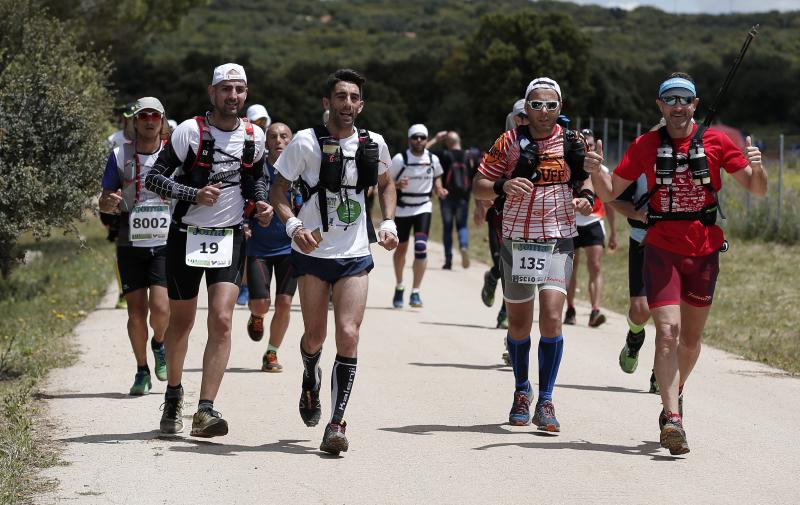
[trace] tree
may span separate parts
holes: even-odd
[[[103,59],[75,49],[76,35],[65,24],[50,17],[40,8],[24,0],[0,0],[0,271],[6,277],[14,264],[14,246],[21,233],[32,231],[36,237],[46,236],[55,227],[69,228],[93,206],[92,198],[98,191],[98,185],[106,158],[103,132],[112,97],[106,87],[110,67]]]

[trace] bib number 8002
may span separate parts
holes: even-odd
[[[131,223],[133,228],[137,229],[148,228],[167,228],[169,221],[166,217],[156,217],[148,218],[133,218]]]

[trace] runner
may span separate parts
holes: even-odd
[[[119,215],[120,228],[117,237],[117,267],[123,295],[127,303],[128,318],[127,329],[137,366],[134,382],[130,389],[130,395],[147,395],[152,388],[151,374],[147,361],[148,311],[153,334],[150,346],[154,356],[156,377],[162,381],[168,380],[164,343],[164,333],[169,317],[165,267],[167,234],[169,221],[169,202],[141,186],[162,149],[162,139],[168,135],[164,106],[155,97],[142,97],[135,102],[128,134],[132,141],[123,143],[114,148],[108,160],[102,180],[103,191],[99,201],[100,212]]]
[[[573,263],[573,273],[568,287],[567,298],[567,310],[565,315],[564,324],[574,325],[576,313],[574,303],[578,273],[577,266],[580,261],[580,250],[585,249],[587,268],[589,276],[588,290],[591,306],[591,311],[587,326],[598,327],[606,321],[606,317],[600,311],[600,305],[603,283],[601,264],[606,234],[602,218],[607,217],[610,230],[608,243],[610,251],[615,251],[617,244],[613,207],[606,208],[600,199],[596,199],[592,212],[589,216],[576,215],[576,220],[578,235],[573,241],[575,252]],[[587,150],[592,151],[595,147],[595,140],[593,132],[587,128],[581,131],[587,145]],[[603,165],[602,170],[608,172],[608,168]]]
[[[251,314],[247,324],[247,332],[252,340],[260,342],[264,333],[264,319],[270,307],[270,285],[274,273],[275,281],[275,302],[274,313],[270,325],[270,334],[268,347],[262,358],[262,370],[266,372],[281,372],[283,368],[277,358],[277,353],[289,325],[291,304],[297,285],[297,279],[292,275],[291,258],[291,239],[287,236],[285,227],[279,219],[273,219],[267,227],[261,227],[255,219],[251,219],[250,226],[252,235],[247,242],[247,259],[246,268],[250,282],[250,292],[249,307]],[[271,182],[275,180],[275,163],[292,138],[292,130],[284,123],[274,123],[267,129],[266,142],[268,152],[266,164],[266,175]]]
[[[160,427],[162,433],[177,433],[183,430],[182,410],[184,393],[181,382],[189,335],[195,320],[200,281],[205,273],[208,295],[208,338],[205,350],[198,409],[193,418],[191,435],[201,437],[221,436],[228,433],[228,424],[213,407],[229,359],[231,340],[231,321],[242,275],[244,260],[242,221],[246,198],[255,201],[256,216],[265,227],[272,216],[272,209],[266,202],[266,184],[263,178],[264,133],[239,115],[247,96],[247,78],[243,67],[229,62],[214,69],[208,92],[213,112],[181,122],[146,179],[146,188],[164,197],[175,199],[168,239],[166,267],[170,305],[170,319],[165,335],[168,369],[168,382]]]
[[[394,180],[397,191],[397,213],[396,218],[399,244],[394,252],[393,261],[396,280],[393,302],[394,308],[402,308],[404,291],[403,272],[411,228],[414,228],[414,242],[413,283],[409,301],[411,307],[419,308],[423,306],[419,291],[427,264],[427,245],[432,213],[431,195],[434,189],[441,202],[448,194],[441,184],[442,167],[438,157],[425,148],[429,132],[423,124],[413,124],[408,131],[408,148],[405,152],[396,154],[392,160],[389,176]]]
[[[363,211],[366,189],[377,184],[383,220],[378,231],[378,243],[389,251],[397,247],[397,232],[392,218],[395,207],[395,187],[387,172],[392,159],[381,135],[355,127],[355,122],[364,105],[362,90],[365,78],[351,69],[339,69],[327,79],[322,100],[324,109],[331,111],[327,125],[299,131],[276,162],[277,177],[271,188],[270,197],[280,218],[286,225],[287,235],[293,238],[291,258],[298,284],[305,331],[300,343],[304,369],[299,409],[301,417],[307,426],[316,426],[321,416],[320,392],[322,372],[318,365],[327,331],[327,307],[329,294],[332,288],[337,353],[331,375],[331,418],[326,426],[320,449],[333,455],[348,450],[344,413],[352,391],[356,371],[359,330],[366,306],[369,271],[374,267],[368,244],[374,232]],[[291,180],[308,189],[307,198],[296,217],[286,196]]]
[[[689,452],[682,416],[683,388],[699,356],[702,331],[709,313],[719,268],[719,252],[724,243],[723,230],[715,224],[719,205],[716,193],[721,187],[721,168],[730,173],[736,182],[753,194],[764,195],[767,189],[767,175],[761,163],[761,153],[747,137],[746,158],[725,134],[693,123],[692,118],[699,103],[693,79],[686,73],[672,73],[659,87],[656,103],[667,124],[657,131],[646,133],[635,140],[612,175],[604,175],[596,163],[586,164],[600,197],[611,201],[642,174],[647,175],[648,193],[646,197],[648,230],[645,238],[644,263],[644,282],[649,306],[656,328],[655,374],[659,385],[663,408],[659,415],[660,443],[674,455]],[[598,141],[598,150],[586,156],[602,159],[602,143]]]
[[[532,421],[539,429],[553,432],[561,431],[552,400],[552,394],[563,350],[561,317],[572,266],[572,237],[576,236],[575,210],[589,214],[594,201],[591,184],[583,168],[585,143],[576,132],[565,130],[556,123],[562,104],[560,85],[550,78],[541,77],[531,81],[525,91],[528,125],[507,131],[500,136],[481,162],[473,187],[477,199],[490,199],[506,195],[503,211],[501,252],[503,290],[509,317],[508,350],[514,373],[516,388],[509,421],[512,425],[527,425],[531,420],[529,408],[533,393],[528,377],[534,299],[539,292],[539,396]],[[595,163],[587,158],[586,164]]]

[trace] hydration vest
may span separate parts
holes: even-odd
[[[123,156],[121,168],[118,165],[118,173],[122,186],[122,196],[124,207],[123,212],[130,212],[138,200],[140,194],[143,186],[143,180],[141,176],[141,169],[136,150],[135,142],[126,143],[121,146]],[[161,140],[161,148],[166,144],[166,140]]]
[[[242,171],[253,167],[255,154],[255,138],[253,124],[246,118],[240,118],[245,127],[245,139],[239,169],[211,176],[214,159],[215,147],[215,142],[207,122],[204,116],[194,116],[200,135],[197,152],[190,164],[188,154],[183,167],[183,173],[175,178],[177,182],[198,189],[205,187],[210,183],[222,182],[227,183],[230,179],[238,178],[238,183],[230,184],[226,187],[237,184],[241,186],[241,177]],[[180,222],[192,204],[186,201],[179,200],[176,204],[173,213],[174,222]]]
[[[396,206],[399,207],[419,206],[427,203],[431,201],[432,191],[424,193],[417,193],[407,192],[397,189],[397,193]],[[408,158],[407,151],[402,151],[403,166],[395,178],[395,181],[399,181],[402,175],[409,166],[429,166],[431,170],[431,179],[434,180],[433,171],[433,156],[428,150],[428,163],[408,163]],[[417,203],[407,203],[403,201],[403,197],[427,197],[427,200]]]
[[[585,144],[577,132],[562,127],[563,133],[563,158],[570,170],[570,177],[568,183],[575,193],[584,181],[589,178],[589,174],[584,170],[585,150]],[[539,162],[538,146],[529,134],[528,126],[521,125],[517,127],[517,141],[520,147],[520,157],[510,178],[521,177],[526,178],[536,183],[542,175],[538,168]],[[562,182],[556,182],[550,184],[565,184]]]
[[[713,203],[696,211],[673,211],[673,182],[677,168],[677,154],[665,125],[658,129],[661,142],[657,149],[656,166],[655,170],[656,174],[654,186],[636,202],[635,206],[637,210],[648,204],[648,211],[647,216],[648,224],[654,224],[659,221],[668,220],[680,220],[699,221],[708,227],[715,224],[718,213],[725,218],[719,203],[717,193],[712,184],[703,145],[702,137],[707,129],[706,125],[699,125],[690,142],[689,151],[688,168],[692,175],[692,183],[697,186],[702,186],[713,196]],[[664,212],[656,211],[650,203],[650,199],[663,187],[667,187],[669,194],[668,210]]]
[[[378,145],[372,139],[366,129],[358,129],[358,147],[354,157],[346,157],[342,156],[339,140],[331,136],[326,126],[318,124],[313,130],[318,142],[321,154],[319,181],[313,188],[299,176],[296,185],[305,203],[314,195],[318,196],[319,207],[323,231],[328,232],[328,213],[326,191],[338,193],[343,189],[351,189],[357,193],[365,191],[378,183]],[[357,180],[355,185],[347,185],[342,183],[345,172],[345,165],[348,160],[356,161]],[[376,242],[377,238],[370,219],[365,219],[370,243]],[[326,146],[334,147],[334,143],[337,149],[326,149]]]

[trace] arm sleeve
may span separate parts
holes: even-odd
[[[264,175],[264,169],[265,157],[263,156],[250,168],[242,171],[242,189],[244,198],[253,201],[267,201],[267,179]]]
[[[104,190],[115,191],[122,187],[122,182],[119,177],[119,173],[118,169],[116,156],[117,150],[115,149],[109,155],[102,179],[102,187]]]
[[[196,203],[199,189],[181,184],[170,178],[174,172],[182,163],[174,150],[172,142],[169,142],[161,152],[158,157],[154,165],[148,173],[145,180],[145,188],[164,198],[175,199],[192,203]]]

